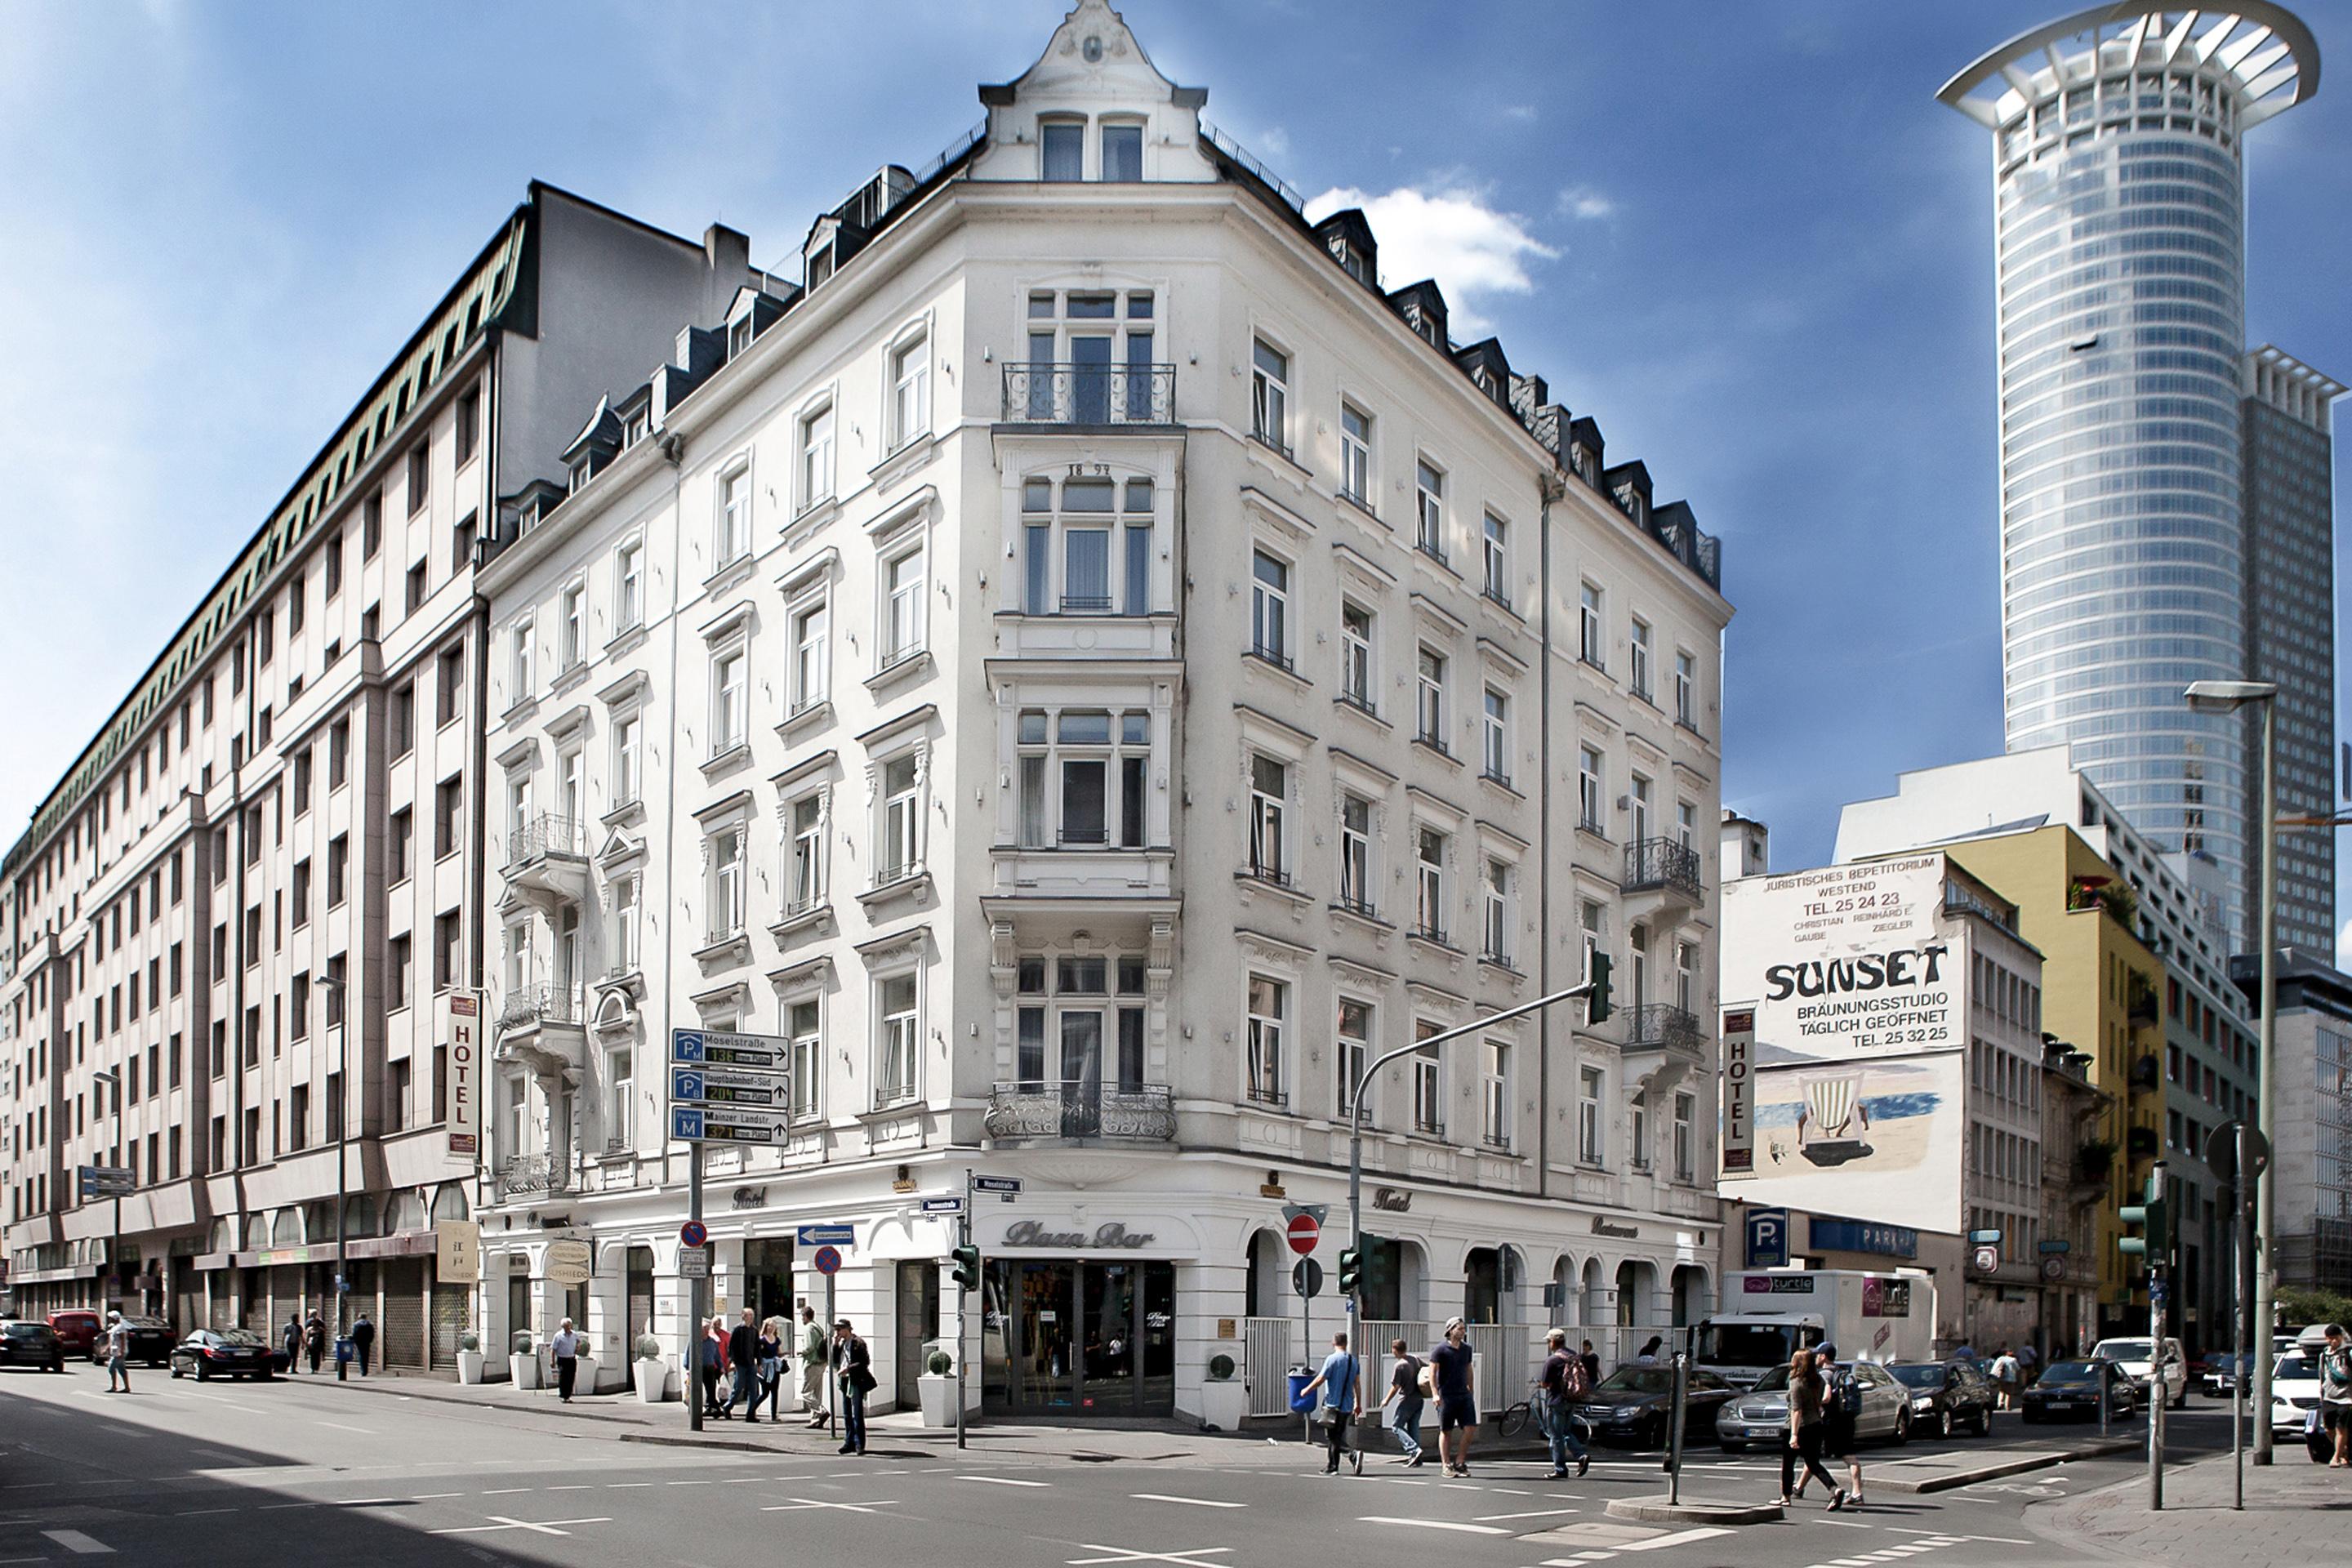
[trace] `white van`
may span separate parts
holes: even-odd
[[[2104,1339],[2093,1346],[2092,1356],[2114,1361],[2143,1389],[2148,1388],[2152,1373],[2151,1341],[2145,1336]],[[2167,1337],[2163,1342],[2162,1396],[2173,1409],[2186,1408],[2189,1383],[2185,1352],[2179,1338]]]

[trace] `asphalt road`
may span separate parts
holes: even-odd
[[[2036,1531],[2034,1505],[2130,1479],[2141,1467],[2132,1458],[2086,1461],[1928,1497],[1877,1493],[1859,1516],[1831,1516],[1811,1501],[1780,1523],[1727,1531],[1624,1526],[1604,1515],[1609,1499],[1663,1491],[1657,1458],[1601,1450],[1585,1479],[1552,1483],[1527,1458],[1476,1463],[1467,1482],[1371,1461],[1362,1476],[1322,1477],[1318,1454],[1299,1446],[1171,1436],[1118,1445],[1128,1457],[1098,1463],[1037,1446],[969,1455],[879,1434],[863,1460],[626,1443],[600,1422],[341,1389],[331,1381],[201,1385],[145,1373],[129,1395],[108,1395],[99,1371],[77,1366],[62,1376],[0,1369],[0,1564],[109,1556],[152,1563],[386,1563],[740,1564],[782,1554],[826,1563],[1088,1568],[1168,1563],[1200,1568],[1297,1568],[1311,1563],[1578,1568],[1626,1556],[1640,1568],[1814,1568],[1930,1559],[1934,1568],[2100,1561]],[[1692,1458],[1685,1493],[1749,1501],[1777,1492],[1777,1460],[1707,1450]],[[2203,1409],[2175,1419],[2176,1453],[2227,1446],[2225,1418]],[[1929,1449],[1869,1451],[1888,1460]]]

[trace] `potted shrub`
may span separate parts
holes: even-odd
[[[659,1339],[649,1333],[637,1336],[634,1345],[636,1390],[642,1403],[650,1404],[661,1402],[666,1392],[667,1365]]]
[[[919,1402],[923,1424],[929,1427],[952,1427],[956,1422],[957,1387],[954,1359],[943,1342],[933,1342],[927,1353],[924,1373],[918,1379]]]
[[[515,1331],[510,1340],[509,1371],[512,1381],[518,1391],[535,1391],[542,1386],[541,1370],[538,1359],[534,1337],[529,1330]]]
[[[1247,1413],[1246,1387],[1237,1375],[1237,1365],[1233,1355],[1221,1350],[1210,1356],[1201,1394],[1202,1424],[1205,1429],[1219,1431],[1237,1431]]]
[[[485,1359],[480,1347],[480,1336],[477,1331],[468,1329],[461,1332],[458,1340],[457,1364],[460,1383],[464,1384],[478,1384],[482,1382]]]

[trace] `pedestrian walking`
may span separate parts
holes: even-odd
[[[2020,1369],[2020,1388],[2032,1385],[2036,1375],[2041,1359],[2040,1352],[2034,1342],[2029,1342],[2019,1347],[2017,1354]]]
[[[559,1398],[562,1403],[571,1404],[575,1387],[580,1341],[572,1319],[565,1317],[561,1320],[558,1331],[550,1342],[557,1371]]]
[[[1795,1499],[1798,1463],[1801,1460],[1806,1480],[1818,1476],[1824,1489],[1832,1491],[1831,1511],[1843,1511],[1845,1494],[1822,1463],[1824,1388],[1810,1350],[1801,1349],[1791,1353],[1788,1394],[1790,1430],[1781,1460],[1782,1490],[1780,1501],[1784,1508]]]
[[[1858,1428],[1864,1394],[1850,1364],[1840,1368],[1834,1345],[1825,1343],[1814,1350],[1816,1370],[1824,1381],[1824,1407],[1822,1451],[1825,1460],[1844,1460],[1849,1480],[1844,1509],[1849,1510],[1862,1506],[1864,1500],[1863,1472],[1858,1458]]]
[[[2016,1408],[2021,1364],[2005,1342],[2000,1349],[1991,1365],[1991,1375],[1996,1384],[1998,1407],[2003,1411]]]
[[[327,1346],[328,1335],[322,1317],[315,1309],[310,1313],[305,1330],[304,1344],[310,1372],[315,1374],[320,1371],[321,1360]]]
[[[304,1334],[303,1325],[299,1316],[288,1318],[281,1333],[281,1338],[288,1359],[288,1370],[289,1373],[299,1372]]]
[[[1662,1344],[1662,1336],[1654,1333],[1642,1347],[1635,1359],[1637,1364],[1648,1365],[1656,1363]]]
[[[1401,1451],[1397,1463],[1417,1468],[1426,1463],[1419,1435],[1423,1405],[1421,1378],[1424,1363],[1410,1352],[1406,1340],[1400,1338],[1391,1341],[1391,1351],[1394,1358],[1389,1387],[1381,1405],[1385,1418],[1395,1433]],[[1388,1414],[1392,1405],[1394,1414]]]
[[[1591,1391],[1590,1374],[1580,1355],[1568,1352],[1565,1331],[1553,1329],[1547,1332],[1547,1355],[1538,1381],[1537,1409],[1549,1443],[1552,1479],[1568,1478],[1567,1455],[1572,1451],[1576,1458],[1575,1475],[1581,1478],[1589,1468],[1589,1450],[1575,1428],[1574,1402]]]
[[[375,1337],[375,1326],[365,1312],[362,1310],[353,1323],[351,1332],[360,1375],[364,1378],[369,1375],[373,1347]]]
[[[728,1336],[724,1320],[714,1316],[707,1325],[701,1340],[700,1355],[702,1394],[706,1414],[716,1419],[728,1419],[728,1412],[720,1401],[719,1390],[721,1375],[725,1369]]]
[[[2343,1326],[2329,1322],[2323,1331],[2325,1345],[2318,1356],[2321,1384],[2321,1415],[2325,1430],[2334,1436],[2334,1453],[2329,1461],[2330,1468],[2352,1468],[2352,1345],[2348,1345]]]
[[[1338,1474],[1343,1454],[1348,1448],[1347,1434],[1351,1419],[1361,1413],[1359,1365],[1349,1349],[1348,1334],[1343,1331],[1333,1334],[1331,1350],[1315,1377],[1302,1390],[1302,1394],[1322,1392],[1328,1455],[1324,1474]],[[1361,1473],[1362,1453],[1359,1445],[1354,1453],[1354,1471]]]
[[[825,1331],[817,1321],[813,1307],[804,1301],[801,1307],[801,1403],[810,1428],[822,1429],[828,1426],[829,1418],[824,1397],[824,1380],[828,1351]]]
[[[1584,1367],[1588,1384],[1597,1384],[1601,1377],[1601,1363],[1591,1339],[1581,1341],[1580,1358]]]
[[[834,1364],[837,1374],[841,1404],[844,1439],[837,1452],[862,1456],[866,1450],[866,1401],[878,1382],[871,1370],[870,1352],[865,1341],[855,1333],[850,1320],[842,1317],[835,1324]]]
[[[730,1413],[740,1401],[756,1411],[755,1395],[758,1352],[758,1334],[753,1310],[745,1307],[728,1335],[727,1357],[732,1383],[725,1405]],[[746,1418],[756,1420],[755,1414]]]
[[[1469,1477],[1468,1458],[1478,1421],[1473,1377],[1474,1352],[1467,1340],[1466,1322],[1459,1316],[1454,1316],[1444,1325],[1443,1342],[1433,1347],[1428,1359],[1433,1388],[1438,1408],[1440,1453],[1443,1471],[1449,1477]]]
[[[109,1383],[108,1393],[130,1393],[128,1368],[131,1331],[120,1311],[110,1310],[107,1315],[104,1341]]]
[[[772,1425],[781,1421],[781,1382],[785,1363],[789,1331],[784,1320],[779,1316],[770,1316],[760,1324],[756,1347],[756,1378],[751,1405],[751,1418],[756,1419],[756,1411],[763,1394],[768,1405]]]

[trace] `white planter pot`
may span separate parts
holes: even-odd
[[[637,1394],[643,1404],[652,1405],[662,1402],[666,1394],[668,1369],[667,1362],[660,1357],[637,1360],[635,1364]]]
[[[1245,1386],[1239,1377],[1222,1380],[1205,1380],[1201,1387],[1202,1416],[1204,1424],[1223,1432],[1237,1431],[1246,1415],[1247,1402]]]
[[[576,1358],[575,1394],[587,1394],[596,1393],[596,1384],[599,1372],[599,1363],[597,1358],[588,1355],[582,1355]]]
[[[542,1387],[541,1369],[536,1352],[514,1352],[509,1357],[510,1375],[515,1387],[520,1391],[533,1391]]]
[[[459,1382],[463,1384],[478,1384],[482,1383],[485,1362],[484,1352],[461,1350],[457,1353]]]
[[[919,1396],[923,1425],[927,1427],[951,1428],[956,1423],[957,1381],[952,1375],[942,1376],[925,1373],[918,1377]]]

